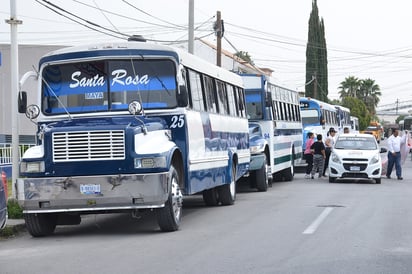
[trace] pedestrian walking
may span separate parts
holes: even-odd
[[[334,137],[336,133],[335,129],[332,127],[331,127],[328,132],[327,137],[325,141],[325,151],[326,155],[323,171],[323,176],[326,176],[325,173],[328,167],[329,160],[331,152],[333,148],[335,141]]]
[[[405,144],[408,133],[406,130],[405,133],[401,138],[399,135],[399,130],[397,129],[393,129],[392,131],[392,135],[388,138],[387,142],[388,150],[388,166],[386,176],[389,180],[391,177],[391,175],[393,167],[395,164],[396,175],[398,180],[403,180],[402,174],[401,159],[401,144]]]
[[[319,172],[319,178],[321,178],[323,173],[324,161],[326,157],[325,150],[325,146],[322,140],[322,135],[318,133],[317,137],[317,141],[312,144],[311,149],[313,152],[313,165],[311,173],[311,178],[314,179],[314,176],[318,170]]]
[[[305,178],[310,178],[310,174],[312,170],[313,166],[313,154],[311,148],[312,144],[315,142],[314,137],[314,133],[310,132],[307,135],[307,139],[305,145],[304,157],[307,163],[306,170]]]

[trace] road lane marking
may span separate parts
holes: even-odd
[[[330,213],[334,208],[330,207],[326,207],[318,217],[303,231],[303,234],[313,234],[317,229],[320,225]]]

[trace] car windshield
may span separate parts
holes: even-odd
[[[334,149],[340,149],[361,150],[376,150],[377,148],[377,144],[374,138],[362,137],[357,136],[351,137],[343,137],[343,136],[337,139]]]

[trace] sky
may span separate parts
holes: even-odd
[[[328,51],[329,99],[339,99],[338,91],[341,82],[351,75],[360,79],[372,78],[379,85],[382,94],[380,106],[412,100],[412,15],[412,0],[399,0],[391,2],[380,0],[317,0],[319,15],[325,22],[325,35]],[[124,34],[140,34],[149,39],[162,43],[172,44],[186,41],[188,36],[187,28],[189,0],[109,0],[14,0],[17,4],[17,19],[22,20],[23,24],[18,26],[18,43],[23,44],[51,44],[74,45],[99,41],[117,41]],[[305,84],[306,45],[308,33],[308,22],[312,7],[312,0],[258,0],[250,1],[228,0],[194,0],[195,37],[199,37],[211,43],[217,43],[213,31],[213,24],[216,19],[216,12],[220,10],[225,26],[223,48],[231,52],[242,51],[248,52],[257,66],[274,69],[273,75],[278,84],[296,90],[303,91]],[[0,9],[0,35],[0,43],[10,43],[10,26],[4,21],[10,18],[10,1],[3,0]],[[51,3],[81,18],[75,22],[46,8],[47,3]],[[104,28],[103,33],[85,27],[82,18]]]

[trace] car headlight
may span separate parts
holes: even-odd
[[[380,155],[378,154],[376,154],[371,158],[370,163],[370,164],[374,164],[378,163],[380,159]]]
[[[45,166],[44,161],[34,161],[32,162],[21,162],[20,167],[20,172],[23,173],[36,173],[45,172]]]
[[[332,153],[330,157],[331,161],[332,161],[339,164],[341,163],[341,161],[337,154],[333,153]]]

